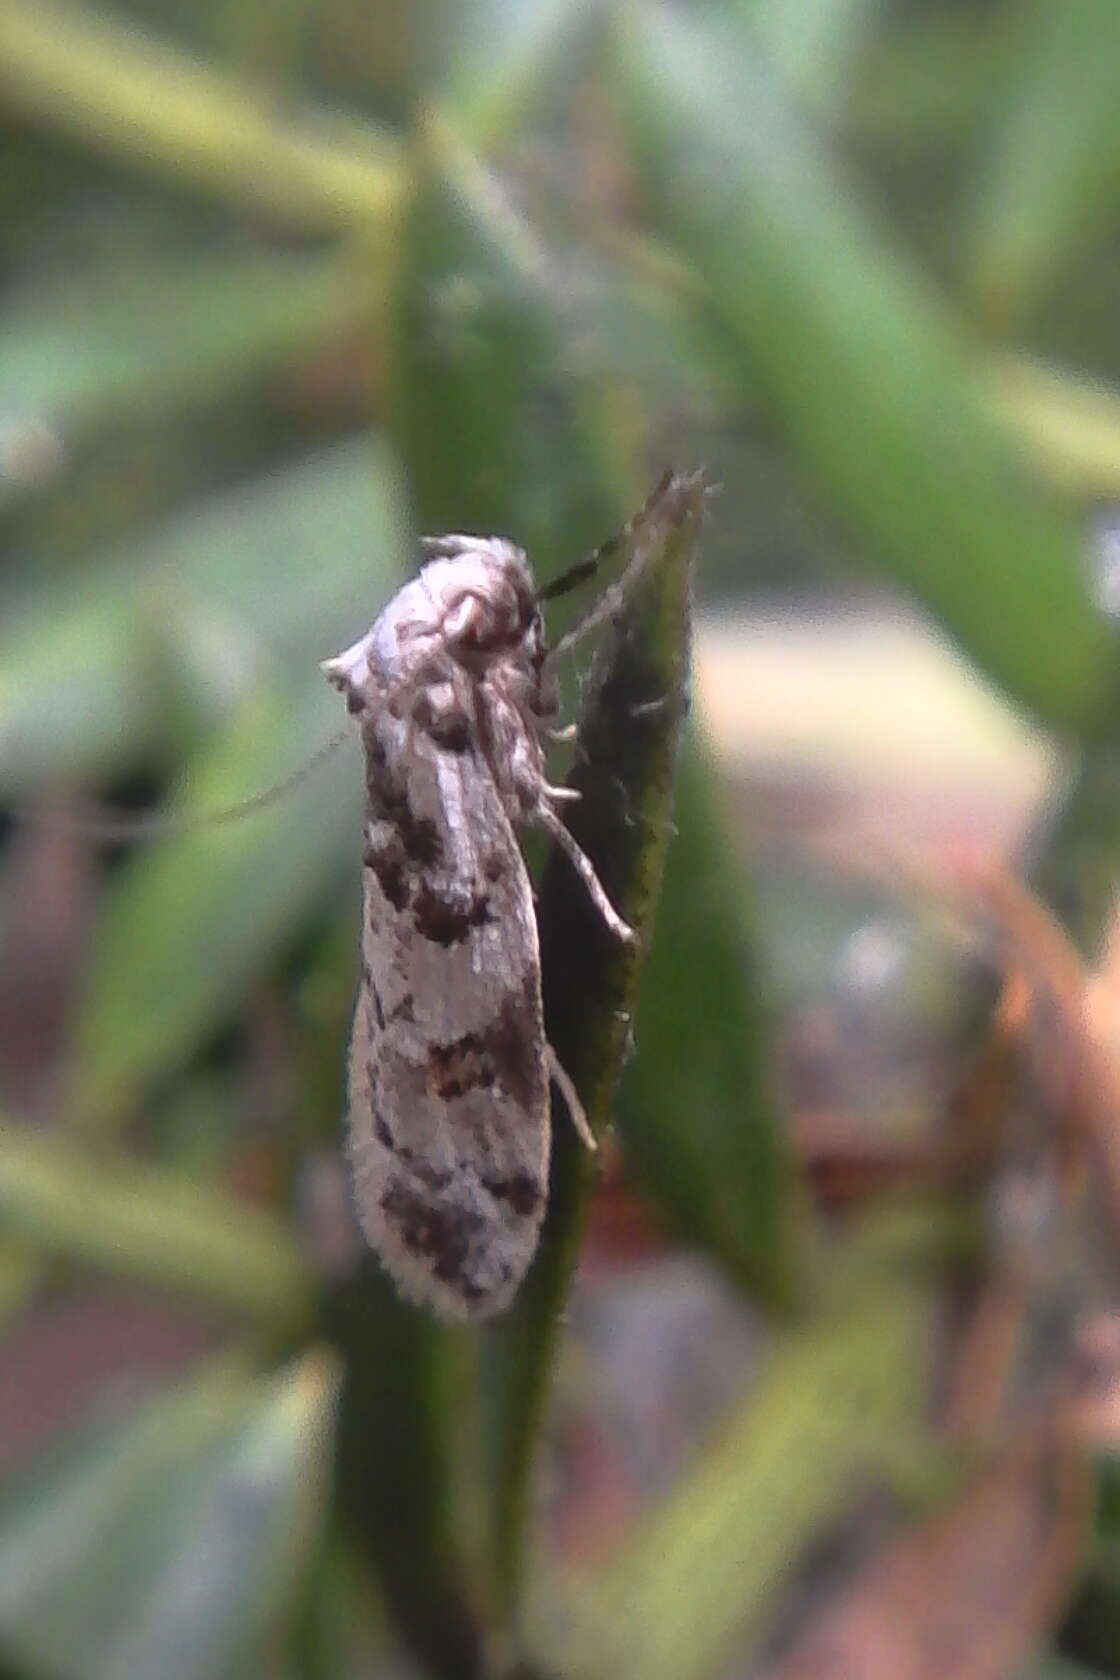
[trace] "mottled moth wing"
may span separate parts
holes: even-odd
[[[470,734],[454,741],[454,751],[382,711],[362,718],[369,796],[363,863],[362,975],[349,1069],[349,1140],[360,1217],[367,1236],[404,1292],[453,1317],[482,1318],[508,1306],[534,1253],[545,1204],[549,1151],[548,1080],[545,1062],[537,933],[528,874],[488,766]]]

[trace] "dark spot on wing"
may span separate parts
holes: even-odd
[[[530,975],[520,987],[506,997],[494,1020],[476,1032],[471,1032],[445,1044],[433,1046],[429,1054],[428,1077],[432,1091],[446,1102],[475,1089],[489,1089],[496,1083],[524,1110],[531,1114],[540,1108],[545,1090],[539,1014],[534,981]]]
[[[424,692],[416,702],[412,714],[414,723],[427,734],[434,743],[442,749],[458,755],[467,752],[474,745],[470,718],[461,710],[450,710],[437,714],[433,709],[429,696]]]
[[[483,1037],[500,1083],[518,1105],[530,1111],[539,1106],[545,1086],[542,1062],[542,1035],[535,977],[530,974],[504,998],[495,1020],[484,1029]]]
[[[405,1246],[414,1254],[431,1262],[433,1276],[453,1286],[468,1299],[477,1299],[483,1292],[466,1273],[473,1242],[485,1225],[482,1216],[471,1209],[445,1203],[435,1204],[398,1180],[393,1182],[382,1195],[380,1204],[387,1217],[394,1223]]]
[[[433,741],[444,750],[459,755],[464,754],[471,749],[473,742],[472,730],[468,719],[461,714],[452,714],[442,719],[435,720],[428,726],[428,732]]]
[[[401,859],[423,870],[432,869],[442,858],[442,846],[436,825],[430,818],[419,816],[413,811],[406,788],[397,778],[388,763],[383,745],[374,732],[367,730],[364,736],[367,770],[367,790],[373,815],[395,830],[394,840],[398,843]]]
[[[408,1023],[414,1023],[415,1019],[414,1002],[413,992],[409,991],[404,993],[397,1004],[392,1009],[389,1017],[393,1022],[402,1021]]]
[[[403,862],[393,846],[380,849],[370,844],[365,848],[363,859],[366,866],[372,870],[386,899],[399,912],[404,910],[409,902],[410,892]]]
[[[366,983],[373,1008],[375,1019],[379,1030],[384,1031],[386,1022],[384,1011],[380,995],[374,982],[369,978]]]
[[[345,693],[345,699],[348,712],[352,715],[359,715],[365,711],[365,699],[353,686],[347,686]]]
[[[482,1184],[496,1200],[506,1200],[518,1216],[529,1217],[535,1212],[542,1199],[541,1187],[529,1174],[519,1173],[505,1178],[482,1178]]]
[[[490,883],[496,883],[502,879],[506,870],[506,860],[503,853],[495,849],[487,853],[483,866],[485,877]]]
[[[444,1045],[433,1045],[429,1054],[428,1075],[430,1088],[441,1101],[449,1101],[476,1089],[489,1089],[494,1083],[496,1070],[483,1037],[476,1033],[469,1033]]]
[[[380,1110],[374,1105],[373,1112],[374,1133],[377,1139],[387,1150],[396,1151],[396,1142],[391,1131]]]
[[[451,898],[441,895],[429,882],[423,882],[413,900],[414,924],[419,934],[431,942],[447,947],[463,942],[472,930],[491,920],[490,900],[487,893],[474,894],[468,902],[464,902],[461,896]]]

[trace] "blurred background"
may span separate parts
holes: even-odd
[[[1120,8],[1111,0],[317,0],[1,0],[0,15],[0,1669],[6,1680],[567,1676],[621,1680],[1073,1680],[1120,1673],[1120,940],[1113,925],[1120,846],[1120,516]],[[361,767],[349,746],[283,803],[240,824],[141,846],[96,844],[68,819],[77,804],[192,813],[233,803],[289,773],[340,723],[317,663],[360,635],[413,564],[420,531],[496,531],[524,544],[545,580],[619,526],[668,460],[714,480],[696,577],[693,701],[662,903],[612,1132],[594,1172],[570,1167],[554,1292],[487,1332],[450,1331],[402,1305],[351,1242],[339,1155],[345,1046],[356,976]]]

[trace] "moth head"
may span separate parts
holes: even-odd
[[[426,551],[434,557],[422,569],[421,578],[438,611],[440,633],[448,653],[469,668],[518,654],[534,656],[543,643],[540,614],[532,576],[524,551],[504,539],[453,535],[424,541]]]

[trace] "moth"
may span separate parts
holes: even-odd
[[[482,1320],[508,1307],[534,1254],[545,1209],[550,1149],[549,1082],[554,1079],[584,1140],[595,1147],[578,1098],[546,1041],[542,1012],[540,962],[531,884],[514,830],[527,822],[542,825],[571,860],[606,926],[622,941],[634,938],[558,813],[571,791],[548,784],[543,753],[559,704],[553,658],[546,649],[540,604],[594,568],[589,561],[539,593],[523,550],[503,538],[449,535],[425,540],[423,569],[391,599],[367,634],[322,667],[360,725],[368,800],[364,826],[361,976],[348,1057],[348,1138],[357,1206],[364,1233],[404,1295],[451,1319]],[[619,584],[555,650],[564,652],[619,605]],[[599,555],[633,531],[642,514]]]

